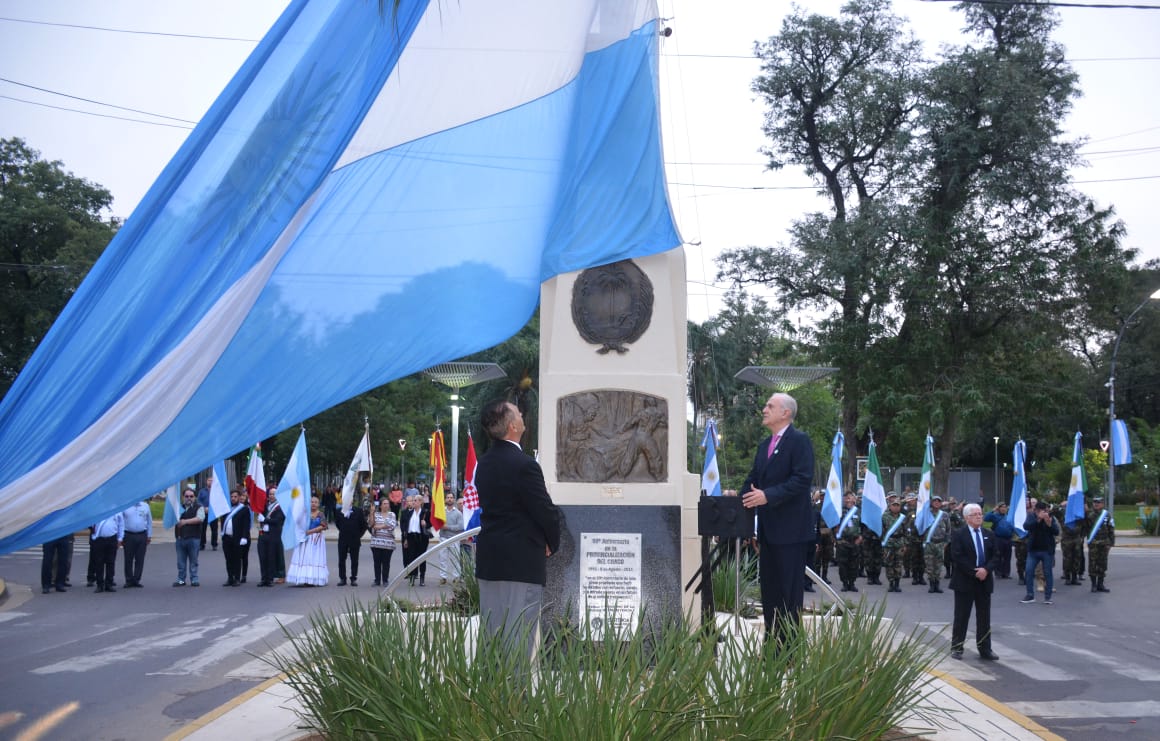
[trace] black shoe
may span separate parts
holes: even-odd
[[[347,582],[346,578],[339,578],[341,579],[337,582],[337,586],[346,586]]]
[[[935,588],[935,583],[932,581],[928,587],[928,593],[935,593],[936,589]]]
[[[42,594],[49,594],[52,590],[48,587],[42,587]]]
[[[182,587],[186,585],[186,582],[183,580],[177,580],[171,585],[174,587]]]
[[[989,650],[985,652],[980,651],[980,659],[987,661],[999,661],[999,656],[992,651]]]
[[[86,587],[91,587],[95,586],[96,582],[91,580],[86,582]]]
[[[68,591],[68,589],[64,586],[57,586],[54,591],[63,593]]]
[[[857,592],[859,591],[854,582],[851,582],[849,586],[849,591],[852,592]]]
[[[420,577],[419,584],[420,587],[425,586],[425,577]]]
[[[1106,588],[1104,584],[1104,577],[1098,577],[1096,592],[1110,593],[1110,589]]]
[[[224,587],[232,587],[236,585],[235,581],[231,579],[221,585]]]
[[[241,585],[242,584],[245,584],[247,580],[245,576],[242,576],[240,580]]]
[[[375,587],[381,586],[381,584],[380,580],[376,580],[373,582],[373,586],[377,586]]]
[[[1092,593],[1096,593],[1098,591],[1097,588],[1097,584],[1094,580],[1091,585],[1091,589],[1090,590]]]
[[[932,580],[932,586],[931,591],[935,593],[943,593],[939,585],[941,581],[937,580]]]
[[[101,593],[105,591],[104,587],[99,586],[95,589],[94,593]]]
[[[957,660],[962,660],[963,656],[963,650],[953,650],[951,653],[951,658]]]
[[[804,591],[807,592],[813,592],[815,591],[811,582],[804,585]]]
[[[353,576],[350,580],[350,586],[354,587],[357,586],[357,579]]]
[[[106,586],[104,591],[107,592],[114,592],[116,591],[115,586],[111,584]]]

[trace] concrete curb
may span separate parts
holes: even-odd
[[[1012,709],[998,700],[976,689],[941,670],[933,669],[927,673],[949,685],[957,691],[967,695],[985,706],[993,712],[998,714],[1045,741],[1066,741],[1063,737],[1059,736],[1032,719]]]

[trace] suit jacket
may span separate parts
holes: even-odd
[[[271,510],[268,506],[265,523],[269,528],[269,532],[259,531],[259,538],[272,538],[280,541],[285,519],[285,514],[279,503]]]
[[[251,515],[251,510],[244,504],[232,518],[232,527],[233,537],[236,542],[250,537]],[[224,520],[223,522],[223,535],[224,533]]]
[[[757,507],[757,534],[761,541],[774,545],[806,544],[815,540],[815,517],[810,494],[814,473],[814,454],[809,436],[790,425],[784,431],[772,456],[767,453],[773,437],[767,437],[758,445],[753,467],[738,494],[743,495],[754,485],[765,493],[767,504]]]
[[[429,542],[431,522],[427,508],[423,507],[417,512],[411,508],[403,509],[399,517],[400,531],[405,541],[409,532],[411,524],[411,520],[416,516],[420,517],[419,529],[419,533],[424,542]]]
[[[547,492],[542,470],[537,462],[510,441],[495,440],[486,454],[479,459],[474,482],[479,496],[481,530],[477,540],[477,577],[489,580],[522,582],[542,585],[546,583],[546,547],[555,553],[560,547],[559,512]]]
[[[981,582],[975,577],[976,561],[976,550],[973,540],[971,528],[966,525],[953,531],[949,539],[950,555],[954,566],[951,577],[950,586],[953,591],[969,591],[980,588],[991,594],[994,586],[994,572],[998,565],[999,557],[994,534],[986,528],[980,528],[984,547],[984,567],[988,572],[985,580]]]

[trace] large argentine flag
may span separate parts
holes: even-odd
[[[1074,439],[1072,469],[1068,492],[1064,519],[1065,524],[1069,525],[1085,518],[1085,495],[1088,490],[1083,454],[1082,441],[1082,433],[1077,431]]]
[[[1013,478],[1009,508],[1006,519],[1022,537],[1027,534],[1023,526],[1027,516],[1026,506],[1027,500],[1027,491],[1025,442],[1020,439],[1015,444],[1013,451]]]
[[[822,516],[828,527],[833,528],[837,527],[841,519],[843,495],[842,461],[844,450],[844,434],[839,430],[834,437],[832,445],[831,464],[821,510]]]
[[[535,309],[541,282],[559,273],[668,250],[679,244],[665,192],[657,110],[657,15],[653,0],[476,0],[470,2],[294,0],[204,117],[98,261],[0,406],[0,553],[32,545],[93,522],[349,397],[421,369],[492,346],[517,332]],[[357,345],[359,363],[334,363]],[[428,310],[434,294],[445,303],[437,313]]]

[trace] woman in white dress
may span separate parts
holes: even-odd
[[[310,517],[305,539],[297,545],[293,553],[290,567],[287,574],[287,582],[294,586],[327,586],[329,576],[325,540],[323,533],[328,527],[320,508],[320,498],[312,495]]]

